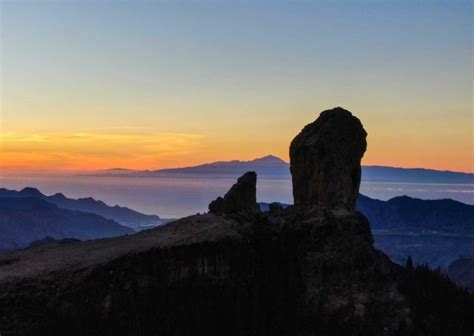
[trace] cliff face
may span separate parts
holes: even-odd
[[[297,335],[461,335],[474,329],[472,299],[449,283],[441,283],[436,277],[422,293],[410,283],[423,283],[416,274],[392,263],[385,255],[373,248],[369,223],[360,213],[345,208],[302,204],[284,209],[275,205],[268,212],[248,211],[255,208],[253,178],[251,183],[240,183],[227,199],[230,207],[219,207],[217,212],[188,217],[158,228],[130,236],[55,246],[41,246],[0,258],[0,330],[3,335]],[[433,294],[438,287],[455,299],[444,297],[441,301]],[[243,210],[235,207],[239,204],[237,195],[246,195]]]
[[[145,335],[149,334],[172,335],[241,335],[304,334],[316,331],[324,332],[335,331],[351,333],[355,330],[368,334],[383,334],[387,325],[392,334],[409,321],[405,300],[398,290],[393,279],[397,269],[385,256],[372,249],[368,223],[359,214],[312,210],[305,214],[284,209],[277,217],[267,213],[255,217],[255,221],[243,223],[213,215],[194,216],[154,230],[116,241],[99,241],[26,251],[2,260],[0,307],[2,334],[33,334],[38,332],[62,335]],[[91,253],[85,262],[78,265],[79,253]],[[41,260],[28,260],[38,254],[45,257]],[[124,251],[120,250],[122,244],[131,244]],[[26,271],[37,266],[36,271]]]

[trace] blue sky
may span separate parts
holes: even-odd
[[[360,117],[369,132],[369,150],[366,157],[366,163],[472,170],[473,152],[472,141],[472,3],[468,1],[253,1],[182,1],[1,1],[1,34],[2,131],[11,135],[5,142],[9,144],[20,136],[43,135],[55,140],[65,135],[110,129],[115,136],[120,128],[145,137],[159,133],[197,136],[193,151],[186,151],[172,159],[157,156],[146,165],[163,166],[208,159],[245,158],[272,153],[285,157],[289,141],[305,123],[312,121],[321,110],[340,105],[351,110]],[[17,151],[21,146],[16,143],[12,148]]]

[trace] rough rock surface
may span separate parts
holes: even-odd
[[[246,213],[257,213],[260,211],[256,199],[256,187],[257,177],[256,173],[252,171],[253,172],[248,172],[241,176],[225,195],[223,198],[219,197],[209,204],[209,212],[219,214]]]
[[[465,288],[472,293],[474,293],[474,256],[472,257],[461,257],[457,259],[449,265],[448,270],[448,274],[451,279]]]
[[[360,213],[339,207],[272,207],[267,213],[253,212],[255,199],[255,174],[245,174],[224,198],[210,206],[225,215],[211,213],[184,218],[161,227],[125,237],[81,242],[66,245],[40,246],[0,257],[0,331],[2,336],[17,335],[212,335],[298,335],[458,335],[471,334],[474,327],[474,304],[472,298],[446,280],[441,280],[428,271],[407,270],[393,263],[382,253],[374,249],[368,220]],[[251,210],[246,216],[227,216],[225,211],[238,211]]]
[[[345,208],[352,211],[355,207],[361,176],[361,170],[360,161],[366,149],[366,133],[360,121],[347,110],[338,107],[330,110],[323,111],[315,122],[307,125],[293,140],[290,147],[290,161],[293,184],[294,205],[316,206],[334,208]]]
[[[41,246],[0,257],[0,327],[4,335],[265,335],[459,335],[473,327],[473,301],[453,310],[462,300],[452,299],[449,290],[441,306],[431,299],[432,293],[422,278],[423,296],[415,300],[404,292],[404,286],[410,286],[416,279],[408,281],[403,268],[393,263],[382,253],[373,248],[369,224],[360,213],[316,208],[288,208],[281,210],[277,216],[268,212],[256,215],[253,220],[239,223],[234,219],[211,214],[188,217],[155,229],[124,237],[52,246]],[[418,306],[429,311],[418,314]],[[455,312],[447,315],[440,307]],[[413,295],[421,292],[418,288]]]

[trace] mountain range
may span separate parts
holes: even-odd
[[[437,233],[456,234],[470,236],[474,236],[474,206],[449,199],[435,200],[423,200],[405,196],[395,197],[387,201],[383,201],[370,198],[361,194],[358,198],[357,203],[357,209],[365,215],[371,224],[372,230],[397,230],[409,232],[420,232]]]
[[[0,197],[0,250],[7,251],[26,247],[33,242],[49,236],[55,239],[76,238],[74,239],[85,240],[119,236],[134,233],[133,229],[119,224],[115,221],[98,215],[84,212],[64,209],[60,208],[56,205],[37,197]]]
[[[450,263],[460,256],[468,256],[474,254],[474,206],[448,199],[438,200],[424,200],[403,196],[393,198],[387,201],[383,201],[372,199],[360,194],[357,204],[357,209],[367,217],[371,225],[374,238],[375,246],[389,255],[391,259],[403,265],[410,255],[416,264],[427,264],[433,268],[440,267],[446,271]]]
[[[116,205],[110,206],[103,202],[90,197],[86,198],[74,199],[69,198],[60,193],[49,196],[45,195],[35,188],[28,187],[19,191],[0,188],[0,251],[8,251],[26,247],[32,244],[43,244],[49,240],[44,241],[45,238],[66,242],[72,239],[86,240],[119,236],[132,233],[168,222],[168,219],[162,219],[156,215],[147,215],[128,208]]]
[[[459,256],[468,256],[474,254],[474,206],[451,200],[422,200],[404,196],[396,197],[387,201],[383,201],[359,195],[356,206],[369,220],[374,237],[376,247],[387,253],[395,261],[403,265],[410,255],[417,264],[426,264],[434,268],[439,266],[445,269]],[[138,231],[165,223],[170,220],[163,219],[155,215],[146,215],[125,207],[110,206],[101,201],[92,198],[70,199],[59,193],[47,197],[37,189],[28,187],[20,191],[0,189],[0,196],[5,208],[17,206],[19,211],[22,206],[27,209],[25,215],[20,216],[18,211],[10,217],[1,217],[1,240],[0,249],[7,250],[25,246],[34,241],[49,236],[55,239],[69,238],[88,239],[110,235],[119,235],[131,232],[123,230],[122,226],[130,227]],[[64,225],[75,226],[79,217],[77,213],[95,215],[87,219],[99,227],[108,220],[112,220],[118,226],[116,231],[98,234],[93,231],[91,236],[88,227],[81,226],[69,236],[63,233],[59,234],[56,228],[47,226],[47,219],[51,218],[51,212],[60,212]],[[268,203],[259,203],[263,211],[268,210]],[[34,221],[36,226],[33,231],[28,229]],[[26,217],[28,224],[23,224]],[[15,228],[16,221],[20,227]],[[53,209],[46,205],[54,205]]]
[[[167,221],[156,215],[147,215],[128,208],[116,205],[114,206],[110,206],[103,202],[90,197],[75,199],[68,198],[59,192],[48,197],[35,188],[28,187],[18,191],[0,188],[0,197],[30,197],[39,198],[49,203],[56,205],[60,208],[70,210],[75,210],[95,214],[115,221],[120,224],[134,228],[136,230],[140,230],[150,226],[154,226],[165,223]]]
[[[248,171],[255,171],[260,178],[268,178],[291,179],[289,164],[285,161],[273,155],[269,155],[249,161],[241,161],[237,160],[227,161],[220,161],[187,167],[153,170],[132,170],[120,168],[116,168],[94,172],[93,175],[104,176],[145,177],[175,176],[192,175],[224,175],[228,177],[237,177]],[[362,166],[362,181],[374,182],[439,183],[461,183],[474,184],[474,174],[470,173],[457,172],[418,168],[405,168],[382,166]]]
[[[384,201],[370,198],[360,193],[357,202],[357,210],[364,214],[369,221],[374,238],[375,246],[389,255],[393,261],[404,264],[410,255],[416,264],[426,264],[433,268],[440,267],[446,270],[451,263],[460,256],[469,256],[474,254],[474,206],[448,199],[440,200],[424,200],[403,196]],[[263,212],[269,209],[268,203],[259,203]]]

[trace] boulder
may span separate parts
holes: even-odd
[[[292,176],[294,205],[313,206],[354,210],[359,189],[361,177],[361,167],[360,163],[367,146],[366,139],[367,134],[359,119],[343,108],[338,107],[322,112],[316,121],[305,126],[301,132],[294,138],[290,146],[290,167]]]

